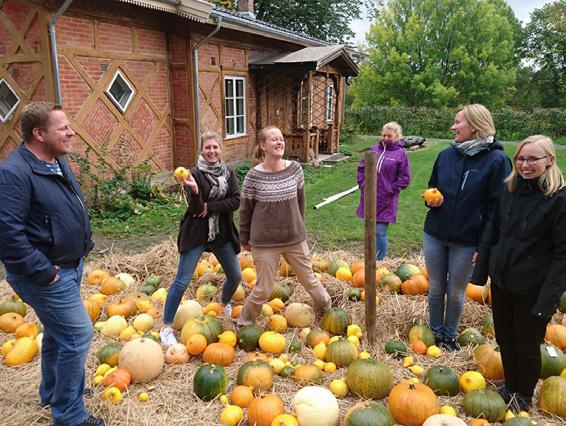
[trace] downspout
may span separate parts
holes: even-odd
[[[195,125],[196,145],[198,146],[198,141],[200,138],[200,109],[199,88],[198,65],[198,51],[199,47],[209,40],[212,37],[220,30],[221,26],[222,17],[216,17],[216,23],[217,25],[215,29],[193,47],[193,74],[195,115]],[[198,158],[198,155],[195,155],[195,163]],[[195,154],[199,151],[197,150],[199,149],[195,150]]]
[[[49,22],[48,27],[49,35],[50,39],[51,53],[51,60],[52,64],[55,87],[56,102],[58,105],[62,105],[62,98],[60,80],[58,66],[58,60],[57,47],[56,34],[55,23],[60,17],[66,11],[73,1],[74,0],[66,0],[59,10],[54,14]]]

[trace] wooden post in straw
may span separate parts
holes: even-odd
[[[364,194],[365,205],[364,206],[365,230],[364,240],[365,258],[364,266],[365,270],[365,320],[369,344],[374,343],[376,335],[376,287],[375,283],[376,267],[376,237],[375,233],[376,227],[376,194],[377,180],[376,178],[377,160],[375,152],[366,152],[365,157]]]

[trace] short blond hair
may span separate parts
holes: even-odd
[[[512,172],[506,180],[509,192],[513,192],[517,186],[517,181],[519,174],[516,164],[516,160],[519,153],[524,146],[528,144],[534,144],[541,148],[547,157],[551,159],[551,165],[538,177],[538,185],[545,196],[551,196],[564,186],[564,178],[561,171],[558,166],[556,160],[556,154],[552,138],[542,135],[533,135],[523,140],[518,147],[513,158]]]
[[[213,139],[217,141],[221,148],[223,147],[222,140],[222,139],[219,134],[213,131],[208,131],[204,133],[203,133],[200,138],[200,149],[202,150],[204,143],[208,140]]]
[[[463,107],[460,111],[462,111],[465,119],[471,125],[474,130],[475,139],[480,138],[484,139],[490,136],[494,136],[496,132],[495,125],[490,111],[484,106],[480,104],[470,104]]]
[[[400,140],[402,137],[402,128],[397,122],[393,121],[387,123],[383,125],[382,131],[386,129],[392,130],[396,135],[395,141],[396,140]]]
[[[33,136],[33,128],[39,128],[45,131],[49,124],[51,111],[63,109],[60,105],[50,102],[40,101],[42,102],[32,102],[24,107],[20,117],[21,125],[22,137],[25,142],[30,142]]]

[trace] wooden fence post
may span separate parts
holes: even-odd
[[[365,319],[368,341],[371,345],[375,341],[376,315],[376,287],[375,283],[376,265],[376,237],[375,233],[376,227],[376,191],[377,181],[376,177],[377,161],[376,153],[372,152],[366,152],[365,157],[364,196],[365,205],[364,207],[365,229],[364,241],[365,257],[364,267],[365,269]]]

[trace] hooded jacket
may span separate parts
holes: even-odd
[[[566,187],[546,198],[535,180],[528,180],[518,177],[516,190],[510,193],[506,188],[499,201],[482,238],[476,263],[471,280],[474,284],[485,285],[489,274],[492,285],[496,285],[515,297],[525,297],[537,300],[531,312],[536,316],[548,318],[554,314],[561,294],[566,290]]]
[[[93,246],[87,208],[78,183],[66,161],[61,157],[57,157],[63,177],[51,171],[22,144],[0,166],[0,259],[11,273],[23,275],[42,286],[47,286],[56,275],[54,264],[62,267],[76,265],[81,258],[87,255]]]
[[[504,180],[511,172],[510,160],[503,151],[503,147],[498,141],[494,141],[479,152],[472,156],[462,153],[459,149],[452,145],[440,152],[435,162],[431,176],[428,183],[429,188],[435,187],[444,195],[444,203],[438,207],[430,208],[425,219],[424,232],[441,241],[460,244],[467,246],[477,246],[487,222],[489,215],[501,193],[504,186]]]
[[[395,223],[399,196],[400,191],[408,186],[411,180],[410,169],[408,158],[401,141],[397,141],[390,143],[381,142],[372,146],[367,151],[377,153],[377,167],[376,222]],[[356,213],[358,217],[364,218],[364,186],[365,161],[363,158],[359,164],[356,177],[360,190],[360,201]]]

